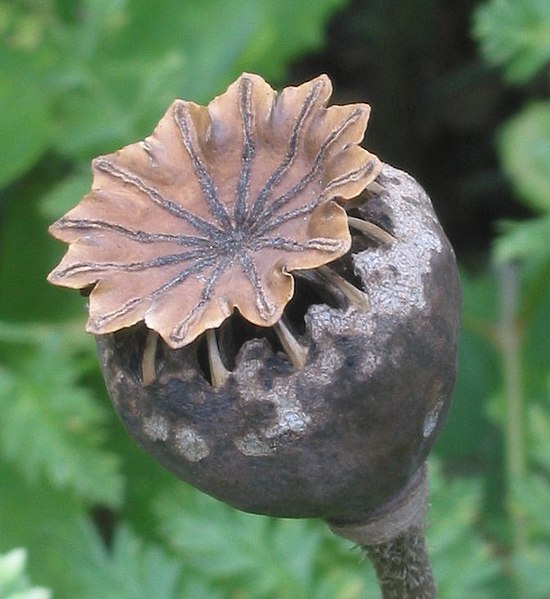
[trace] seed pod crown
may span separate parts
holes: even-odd
[[[374,155],[360,147],[370,110],[367,104],[325,107],[331,93],[331,81],[324,75],[297,87],[288,87],[278,94],[258,75],[244,74],[206,107],[182,100],[174,101],[150,137],[93,161],[93,189],[82,201],[49,229],[54,236],[71,245],[66,255],[49,277],[50,283],[75,288],[90,289],[88,331],[95,334],[110,333],[141,321],[160,334],[171,348],[182,348],[206,330],[220,325],[236,308],[248,321],[266,327],[277,323],[295,288],[291,271],[314,268],[335,260],[349,250],[351,240],[345,211],[338,202],[357,196],[377,175],[382,165]]]

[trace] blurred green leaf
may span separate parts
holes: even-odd
[[[0,119],[0,137],[3,143],[3,149],[0,153],[0,189],[21,175],[33,165],[45,151],[51,140],[52,123],[50,112],[53,99],[51,91],[47,86],[41,68],[39,55],[12,51],[6,44],[2,44],[0,39]]]
[[[27,556],[26,549],[18,548],[0,556],[0,599],[49,599],[52,593],[47,589],[40,587],[32,587],[26,575],[25,571]]]
[[[430,460],[430,473],[431,505],[428,515],[428,527],[427,531],[432,564],[438,585],[439,596],[443,599],[484,599],[495,595],[490,591],[500,573],[500,565],[489,543],[482,538],[477,529],[482,507],[482,488],[480,480],[460,479],[447,480],[443,475],[438,461]]]
[[[59,42],[60,63],[56,77],[60,88],[64,90],[57,107],[56,147],[66,155],[88,158],[97,153],[107,153],[147,135],[176,96],[205,103],[218,93],[243,70],[259,71],[266,78],[280,78],[288,59],[321,44],[321,28],[324,21],[343,0],[327,0],[299,3],[282,0],[262,4],[255,0],[191,2],[167,0],[152,7],[148,0],[131,0],[119,2],[84,0],[78,27],[67,27]]]
[[[317,578],[316,584],[310,595],[305,598],[313,597],[316,599],[363,599],[366,597],[374,597],[378,596],[377,584],[375,574],[365,557],[361,563],[357,557],[357,567],[352,567],[343,563],[332,563],[330,567],[321,571]]]
[[[528,260],[534,257],[538,259],[545,257],[550,257],[550,213],[549,215],[526,221],[514,222],[506,222],[501,224],[502,234],[494,241],[494,255],[496,260],[502,263],[517,260]]]
[[[0,459],[0,531],[0,551],[6,551],[14,547],[22,546],[29,548],[28,561],[28,571],[33,580],[37,580],[52,589],[56,596],[63,589],[62,597],[75,597],[67,580],[67,570],[68,558],[75,549],[86,542],[79,534],[80,526],[79,522],[84,516],[82,504],[76,501],[74,497],[56,490],[45,481],[35,485],[31,485],[21,477],[15,468]],[[24,444],[20,450],[26,449]]]
[[[29,571],[34,578],[46,581],[53,590],[55,597],[62,597],[84,599],[102,597],[109,599],[178,599],[189,596],[181,587],[181,566],[159,546],[143,541],[122,522],[116,531],[109,549],[79,503],[70,500],[47,485],[29,486],[11,470],[4,467],[0,461],[0,476],[10,484],[0,487],[0,552],[6,543],[25,544],[34,548],[30,556]],[[210,595],[204,594],[205,599]]]
[[[159,547],[153,544],[147,544],[137,537],[130,529],[123,525],[116,530],[111,549],[107,548],[89,522],[82,522],[82,537],[88,541],[78,548],[74,548],[72,554],[68,560],[68,570],[78,599],[95,599],[99,597],[107,599],[181,599],[184,595],[179,588],[179,581],[181,574],[181,566],[174,558],[170,557]]]
[[[28,178],[21,184],[3,195],[7,205],[3,206],[0,233],[0,288],[4,291],[0,295],[0,318],[14,322],[68,319],[84,316],[84,300],[77,294],[72,294],[51,285],[46,280],[47,274],[59,260],[65,249],[63,245],[48,235],[47,228],[49,222],[39,213],[41,197],[48,188],[48,177],[42,169],[36,169],[33,176]],[[47,164],[45,170],[51,165]]]
[[[297,2],[293,0],[278,0],[263,3],[260,25],[239,59],[237,66],[237,71],[250,71],[257,72],[275,83],[281,80],[288,62],[300,54],[315,49],[320,46],[323,41],[323,35],[322,24],[333,11],[344,4],[344,0],[326,0],[315,2]]]
[[[519,315],[519,321],[524,330],[522,354],[523,363],[523,379],[527,394],[535,399],[550,401],[550,391],[548,384],[549,363],[548,358],[548,331],[550,331],[550,278],[550,259],[543,254],[542,256],[534,255],[523,266],[522,299]]]
[[[517,83],[525,82],[550,61],[550,4],[545,0],[491,0],[479,6],[474,15],[474,35],[480,42],[483,53],[491,63],[503,67],[506,75],[510,81]]]
[[[550,595],[550,578],[548,575],[548,565],[550,562],[550,547],[548,543],[539,542],[530,544],[525,551],[515,555],[513,560],[514,568],[521,586],[519,592],[525,597],[532,599],[547,599]]]
[[[453,402],[447,424],[436,446],[439,455],[449,458],[463,458],[467,456],[478,456],[486,454],[491,432],[485,409],[485,400],[500,386],[499,365],[498,355],[495,351],[495,318],[497,293],[494,279],[488,271],[473,276],[462,270],[461,279],[463,302],[462,329],[458,357],[459,369]]]
[[[550,213],[550,102],[537,102],[523,109],[518,115],[507,121],[500,131],[498,141],[503,167],[511,179],[521,198],[530,206],[539,211]]]
[[[197,492],[183,490],[163,494],[155,505],[162,535],[181,558],[203,576],[218,582],[231,580],[234,587],[240,589],[240,596],[254,598],[311,598],[313,563],[322,539],[322,531],[305,521],[278,520],[242,513]]]
[[[550,542],[550,511],[547,509],[550,504],[550,472],[547,472],[545,476],[533,474],[523,480],[516,481],[512,492],[512,499],[516,504],[518,509],[523,516],[523,521],[531,539],[538,541],[545,540]]]
[[[102,503],[112,506],[120,505],[122,497],[123,483],[119,468],[119,458],[102,448],[103,442],[102,424],[106,415],[88,389],[79,385],[78,379],[82,370],[78,356],[66,344],[68,338],[52,333],[32,349],[28,358],[16,370],[0,369],[0,454],[30,480],[37,484],[44,476],[54,487],[70,490],[90,503]]]
[[[62,180],[45,194],[41,199],[39,208],[42,215],[48,219],[48,222],[52,222],[58,219],[70,209],[76,205],[79,201],[91,188],[91,169],[88,167],[81,167],[69,176]]]
[[[550,389],[548,389],[548,394],[546,400],[546,405],[536,404],[530,405],[527,416],[529,434],[527,438],[529,445],[530,455],[538,467],[545,469],[548,476],[550,476]]]

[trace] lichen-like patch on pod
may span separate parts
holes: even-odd
[[[297,87],[289,87],[277,94],[259,75],[245,74],[206,107],[176,99],[149,138],[93,161],[93,191],[49,229],[55,237],[70,244],[67,255],[49,277],[51,283],[79,289],[90,288],[88,332],[105,334],[142,322],[159,333],[171,348],[184,347],[206,330],[218,326],[237,309],[249,321],[264,328],[277,323],[295,288],[291,271],[319,267],[346,253],[351,245],[345,210],[335,201],[355,197],[379,174],[380,161],[360,146],[369,116],[368,104],[325,107],[331,93],[331,81],[324,75]]]

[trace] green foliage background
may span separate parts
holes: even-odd
[[[46,285],[45,277],[64,250],[46,235],[47,225],[76,203],[90,185],[89,162],[94,155],[109,152],[148,134],[174,96],[206,103],[243,70],[260,73],[276,87],[287,83],[289,62],[323,46],[327,20],[344,6],[344,0],[233,0],[163,0],[0,0],[0,386],[0,598],[129,598],[349,599],[378,596],[373,573],[349,543],[333,537],[320,522],[276,520],[239,513],[173,479],[130,442],[115,417],[99,376],[92,339],[82,332],[84,317],[81,297]],[[524,221],[503,223],[489,256],[478,257],[477,268],[463,271],[464,321],[455,407],[431,465],[430,550],[442,598],[550,598],[550,370],[550,242],[550,4],[545,0],[491,0],[479,4],[472,17],[472,30],[482,56],[528,99],[494,132],[501,168],[532,216]],[[376,37],[376,30],[367,22],[363,35]],[[382,17],[373,9],[373,23]]]

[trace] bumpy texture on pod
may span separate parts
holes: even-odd
[[[303,271],[304,287],[297,287],[295,301],[306,302],[305,327],[298,340],[308,350],[305,366],[297,370],[266,336],[246,340],[239,349],[225,384],[213,387],[206,376],[198,342],[173,350],[160,341],[156,350],[154,382],[143,386],[141,364],[147,333],[143,324],[97,337],[101,366],[115,407],[129,433],[166,468],[203,491],[244,511],[286,517],[321,517],[343,525],[365,519],[401,492],[417,476],[446,417],[454,384],[459,321],[460,293],[454,254],[436,218],[428,196],[410,176],[385,164],[377,181],[384,189],[356,209],[360,219],[376,224],[394,237],[390,242],[375,241],[355,230],[350,252],[330,265],[367,293],[369,309],[356,309],[343,300],[326,303],[317,300],[323,294],[324,280],[316,270]]]

